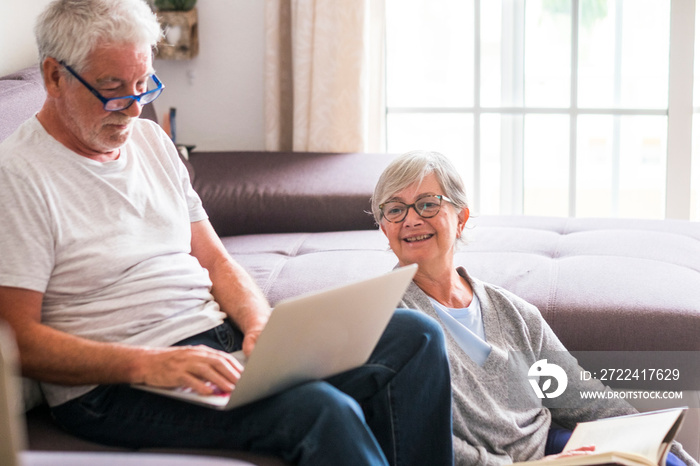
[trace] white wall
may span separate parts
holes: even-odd
[[[0,75],[4,75],[38,62],[37,52],[33,32],[34,23],[37,16],[51,0],[0,0]]]
[[[155,65],[158,76],[166,84],[166,90],[155,103],[160,118],[170,107],[177,107],[177,142],[196,145],[198,150],[264,150],[263,82],[264,72],[264,2],[260,0],[199,0],[197,6],[199,17],[199,54],[195,59],[182,61],[156,60]],[[33,32],[34,19],[50,0],[0,0],[0,76],[36,63],[37,55]]]
[[[196,145],[198,150],[264,150],[264,104],[263,100],[264,72],[264,0],[199,0],[197,4],[199,19],[199,55],[191,60],[156,60],[155,66],[158,76],[166,85],[166,89],[156,102],[159,117],[171,107],[177,107],[177,139],[180,143]]]

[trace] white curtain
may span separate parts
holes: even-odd
[[[266,7],[265,107],[266,129],[266,150],[273,150],[327,152],[381,152],[384,147],[384,65],[384,0],[267,0]]]

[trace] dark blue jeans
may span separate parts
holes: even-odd
[[[451,431],[451,394],[449,370],[442,331],[435,321],[415,311],[397,310],[367,364],[325,380],[307,383],[261,401],[229,411],[220,411],[137,390],[125,385],[101,386],[77,399],[54,408],[53,413],[57,421],[70,432],[87,439],[105,444],[134,448],[155,447],[197,448],[243,450],[274,455],[294,464],[326,464],[343,465],[386,464],[447,465],[453,462]],[[225,351],[232,351],[240,347],[240,334],[227,323],[179,344],[204,344]]]

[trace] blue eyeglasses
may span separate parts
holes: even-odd
[[[135,102],[144,105],[152,102],[159,97],[163,90],[164,86],[154,73],[150,77],[157,87],[144,93],[137,95],[133,95],[111,98],[106,98],[103,96],[79,75],[68,65],[63,61],[58,62],[75,77],[80,82],[96,97],[103,103],[104,110],[111,112],[124,110],[128,108]]]

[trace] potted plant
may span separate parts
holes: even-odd
[[[188,11],[193,9],[195,5],[197,0],[154,0],[153,3],[155,7],[158,11]]]
[[[152,0],[160,22],[164,31],[164,39],[159,43],[156,58],[181,60],[195,57],[198,53],[198,37],[197,12],[195,5],[197,0]]]

